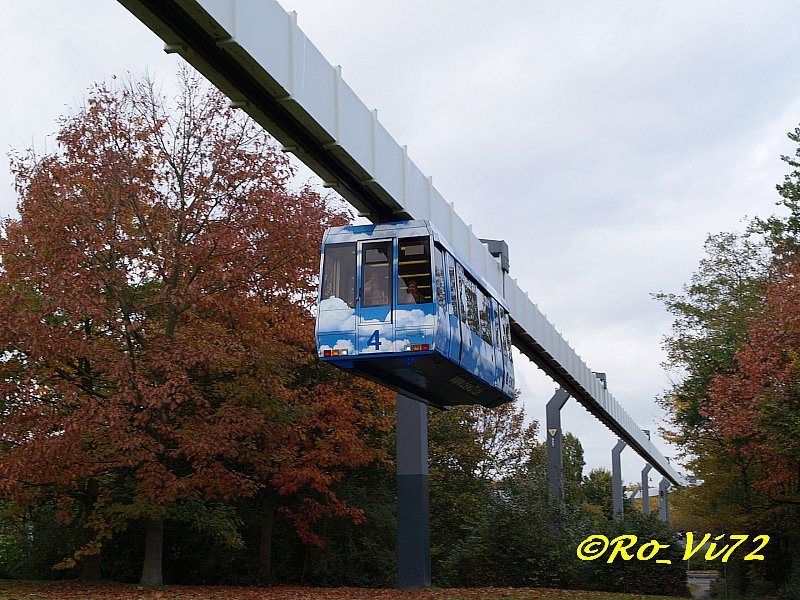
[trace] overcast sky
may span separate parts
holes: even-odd
[[[505,239],[510,247],[511,273],[594,371],[607,371],[611,391],[641,428],[656,429],[664,415],[653,399],[668,387],[660,341],[669,330],[670,318],[650,293],[679,290],[697,266],[706,234],[741,228],[742,217],[775,213],[776,186],[786,171],[779,155],[795,152],[785,134],[800,124],[800,3],[793,0],[655,1],[641,0],[507,1],[494,3],[458,0],[279,0],[285,9],[297,11],[300,26],[331,63],[343,65],[343,76],[419,166],[479,237]],[[170,88],[179,59],[163,54],[161,41],[114,0],[13,0],[5,3],[0,29],[0,141],[3,151],[52,148],[57,117],[80,103],[91,83],[146,70]],[[615,437],[572,400],[562,412],[563,427],[581,438],[589,468],[608,467]],[[517,376],[528,415],[544,424],[544,407],[556,386],[523,358],[517,358]],[[13,214],[16,199],[6,165],[0,171],[0,215]],[[623,478],[637,482],[643,463],[629,450],[623,453]],[[661,452],[670,457],[675,450],[656,440]]]

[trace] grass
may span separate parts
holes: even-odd
[[[135,585],[115,584],[84,584],[76,582],[36,582],[0,580],[0,600],[373,600],[587,600],[676,600],[674,596],[644,596],[637,594],[544,589],[482,588],[468,589],[430,589],[406,591],[387,589],[342,588],[278,587],[170,586],[153,589],[145,589]]]

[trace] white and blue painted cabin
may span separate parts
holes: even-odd
[[[492,407],[514,399],[514,378],[508,310],[501,298],[487,283],[470,271],[469,266],[428,221],[412,221],[329,228],[323,239],[316,336],[318,354],[321,359],[387,386],[411,398],[439,407],[475,404]]]

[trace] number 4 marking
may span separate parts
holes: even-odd
[[[367,342],[366,346],[374,346],[377,352],[380,348],[381,344],[380,339],[380,330],[375,330]]]

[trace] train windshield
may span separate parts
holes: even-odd
[[[332,244],[326,246],[324,254],[322,290],[322,300],[336,298],[342,301],[350,308],[355,308],[355,302],[356,245],[352,243]]]
[[[402,238],[398,240],[398,270],[397,274],[398,304],[402,305],[420,303],[429,303],[433,301],[431,266],[430,237],[420,237],[418,238]]]

